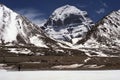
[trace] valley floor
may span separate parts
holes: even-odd
[[[0,57],[0,68],[3,69],[10,71],[12,70],[15,71],[26,71],[31,70],[29,71],[34,70],[119,70],[120,68],[120,58],[116,57],[108,58],[110,57],[89,57],[73,56],[19,56],[17,57]]]
[[[68,53],[60,53],[48,52],[51,50],[47,49],[39,48],[32,48],[30,47],[34,54],[31,54],[31,51],[28,50],[28,47],[19,48],[18,47],[14,48],[15,47],[10,47],[12,51],[15,50],[14,52],[10,52],[9,47],[2,47],[0,50],[0,69],[2,69],[10,71],[24,71],[46,70],[120,70],[120,57],[114,56],[111,57],[107,56],[102,57],[102,56],[86,56],[83,52],[78,50],[66,49],[68,52]],[[70,51],[75,53],[69,54],[69,50]],[[24,53],[28,52],[28,54],[24,54],[20,52],[24,52]],[[43,52],[45,51],[44,55],[40,53]],[[94,53],[90,53],[92,54],[94,55]],[[116,55],[118,53],[117,51]],[[15,52],[17,51],[18,53]],[[42,51],[40,50],[42,49]],[[111,53],[110,51],[109,53]]]

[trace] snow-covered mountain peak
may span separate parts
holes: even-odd
[[[13,11],[4,5],[2,4],[0,4],[0,12],[7,12],[5,13],[9,12],[7,13],[12,13]]]
[[[77,8],[74,6],[68,5],[64,5],[66,6],[63,6],[55,10],[52,14],[51,18],[56,21],[60,19],[63,21],[64,19],[72,14],[77,15],[86,15],[88,13],[86,11],[82,11]]]
[[[58,40],[62,40],[65,41],[73,43],[71,44],[76,44],[77,42],[78,41],[84,38],[86,34],[91,28],[93,25],[93,23],[91,19],[87,17],[89,16],[88,15],[86,11],[82,11],[77,8],[74,6],[68,5],[64,5],[66,6],[63,6],[59,8],[56,9],[49,18],[42,28],[47,32],[47,34],[54,38]],[[72,40],[73,39],[75,40]]]

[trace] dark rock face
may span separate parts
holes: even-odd
[[[59,19],[56,21],[51,19],[47,19],[49,20],[45,23],[47,24],[43,24],[46,26],[47,25],[51,26],[49,25],[58,26],[66,26],[72,24],[83,24],[81,23],[85,20],[84,19],[82,16],[73,14],[70,14],[70,15],[66,17],[63,21],[60,19]]]

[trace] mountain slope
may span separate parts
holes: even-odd
[[[88,34],[88,38],[90,36],[90,38],[87,42],[93,41],[91,42],[95,43],[93,42],[108,46],[120,46],[120,10],[116,11],[114,11],[107,16],[102,19],[102,20],[97,23],[96,24],[93,28],[89,33],[90,33],[91,33],[91,37],[90,34]]]
[[[55,10],[44,25],[45,26],[40,27],[45,30],[45,31],[49,36],[54,38],[58,40],[64,40],[62,41],[72,42],[70,43],[74,44],[79,40],[83,39],[88,31],[92,28],[91,27],[93,24],[92,20],[89,17],[88,19],[88,15],[86,11],[82,11],[77,8],[73,6],[68,5],[64,5],[66,6],[63,6]]]
[[[31,22],[25,17],[18,14],[14,12],[5,6],[1,4],[0,5],[0,43],[3,44],[7,44],[5,45],[10,44],[31,44],[41,47],[47,47],[52,44],[56,43],[55,41],[51,39],[36,25]]]
[[[5,6],[1,4],[0,5],[0,55],[4,56],[5,55],[14,55],[14,52],[16,57],[16,54],[27,54],[33,55],[31,54],[42,55],[68,55],[77,54],[87,56],[84,53],[84,52],[74,49],[70,49],[68,48],[70,47],[65,44],[57,41],[51,38],[40,28],[36,25],[34,24],[25,17],[18,14],[13,11]],[[63,48],[63,46],[65,47],[66,45],[66,48]],[[7,54],[10,53],[12,54]]]
[[[106,16],[101,20],[93,26],[91,30],[87,32],[86,38],[81,41],[78,41],[78,44],[81,43],[83,44],[77,45],[72,45],[78,49],[79,47],[79,50],[84,51],[86,55],[91,56],[106,57],[119,57],[120,55],[120,49],[119,51],[120,47],[120,10],[116,11],[114,11],[108,15]]]

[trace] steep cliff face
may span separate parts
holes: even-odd
[[[63,6],[55,10],[44,25],[43,27],[42,25],[42,29],[44,29],[47,34],[54,38],[58,40],[61,40],[73,43],[74,44],[78,42],[76,41],[83,39],[86,35],[86,34],[91,28],[91,27],[93,24],[92,20],[89,17],[88,19],[88,15],[86,11],[82,11],[75,7],[75,6],[74,6],[67,5]]]

